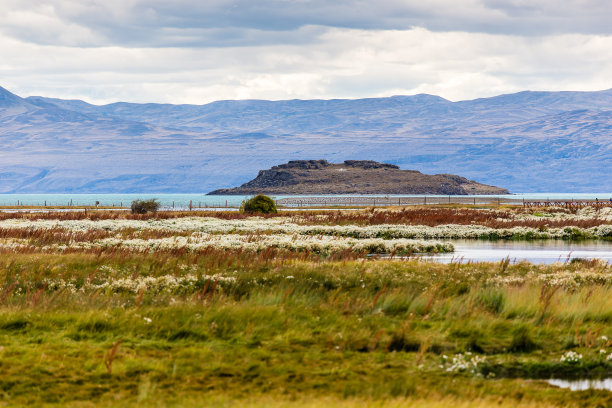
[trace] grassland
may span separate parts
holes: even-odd
[[[612,394],[606,391],[570,392],[546,384],[545,378],[605,378],[612,374],[612,267],[597,261],[579,261],[547,265],[521,263],[439,264],[410,259],[376,259],[350,248],[328,251],[276,247],[258,248],[179,245],[147,248],[119,245],[85,247],[79,244],[104,239],[193,239],[194,214],[161,214],[157,217],[98,213],[90,214],[0,214],[0,241],[25,240],[22,244],[0,248],[0,402],[7,406],[148,406],[355,407],[360,406],[471,407],[611,406]],[[371,213],[338,215],[329,213],[291,215],[290,223],[302,226],[356,226],[392,225],[393,213],[377,225]],[[207,231],[208,236],[238,235],[259,241],[269,230],[254,234],[235,229]],[[218,221],[249,222],[241,214],[217,214]],[[13,222],[50,221],[25,228],[6,227]],[[147,222],[147,229],[128,226],[114,222]],[[410,225],[407,212],[394,225]],[[79,226],[59,223],[86,220]],[[513,214],[510,219],[518,220],[526,214]]]

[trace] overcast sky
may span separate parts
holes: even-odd
[[[612,88],[612,0],[195,0],[0,0],[0,85],[21,96],[37,95],[81,99],[98,104],[118,101],[188,103],[200,104],[222,99],[356,98],[421,93],[435,94],[454,101],[526,90],[600,90]]]

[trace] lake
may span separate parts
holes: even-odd
[[[99,194],[92,193],[90,194],[0,194],[0,206],[12,206],[16,205],[39,206],[45,205],[52,206],[60,206],[73,205],[77,206],[88,205],[94,205],[97,200],[103,206],[129,206],[134,199],[146,199],[157,198],[165,208],[189,208],[190,201],[194,207],[238,207],[243,200],[250,196],[208,196],[203,193],[170,194],[152,193]],[[476,196],[477,197],[493,197],[502,199],[549,200],[592,200],[596,198],[607,201],[612,195],[609,193],[524,193],[508,195],[498,195]],[[449,196],[442,195],[369,195],[366,197],[404,197],[408,198],[423,197],[440,198]],[[367,195],[324,195],[316,197],[363,197]],[[273,197],[277,199],[303,197],[292,195],[279,195]]]
[[[455,247],[455,253],[439,254],[423,256],[423,259],[446,263],[455,262],[497,262],[507,258],[513,263],[525,260],[532,263],[547,264],[558,262],[565,262],[575,258],[588,259],[602,259],[612,264],[612,241],[577,241],[553,240],[531,241],[492,241],[470,240],[444,240],[444,242],[451,242]]]
[[[591,389],[604,390],[612,391],[612,381],[611,377],[606,379],[594,380],[589,379],[577,380],[571,380],[553,379],[547,380],[548,383],[554,386],[561,388],[567,388],[573,391],[583,391]]]

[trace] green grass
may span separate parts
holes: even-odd
[[[299,260],[215,252],[207,254],[4,254],[0,264],[0,392],[0,401],[10,406],[36,405],[111,406],[403,406],[491,406],[609,406],[612,396],[604,391],[572,392],[553,388],[537,378],[603,377],[612,375],[612,366],[606,359],[612,347],[602,336],[612,337],[612,286],[602,281],[559,287],[532,277],[566,273],[597,273],[605,277],[609,267],[594,262],[549,266],[493,264],[447,265],[396,260]],[[188,274],[197,277],[191,286],[153,286],[146,289],[124,285],[101,288],[87,284]],[[487,359],[472,371],[448,372],[451,358],[467,351]],[[559,358],[570,349],[584,355],[579,363],[562,363]],[[44,279],[62,280],[52,287]],[[511,279],[529,277],[518,285]]]

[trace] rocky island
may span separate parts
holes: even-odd
[[[415,170],[402,170],[396,165],[367,160],[347,160],[342,163],[331,163],[325,160],[297,160],[260,171],[256,178],[238,187],[211,191],[208,195],[251,195],[260,193],[277,195],[348,194],[411,194],[464,195],[509,194],[508,189],[482,184],[456,175],[446,174],[427,175]]]

